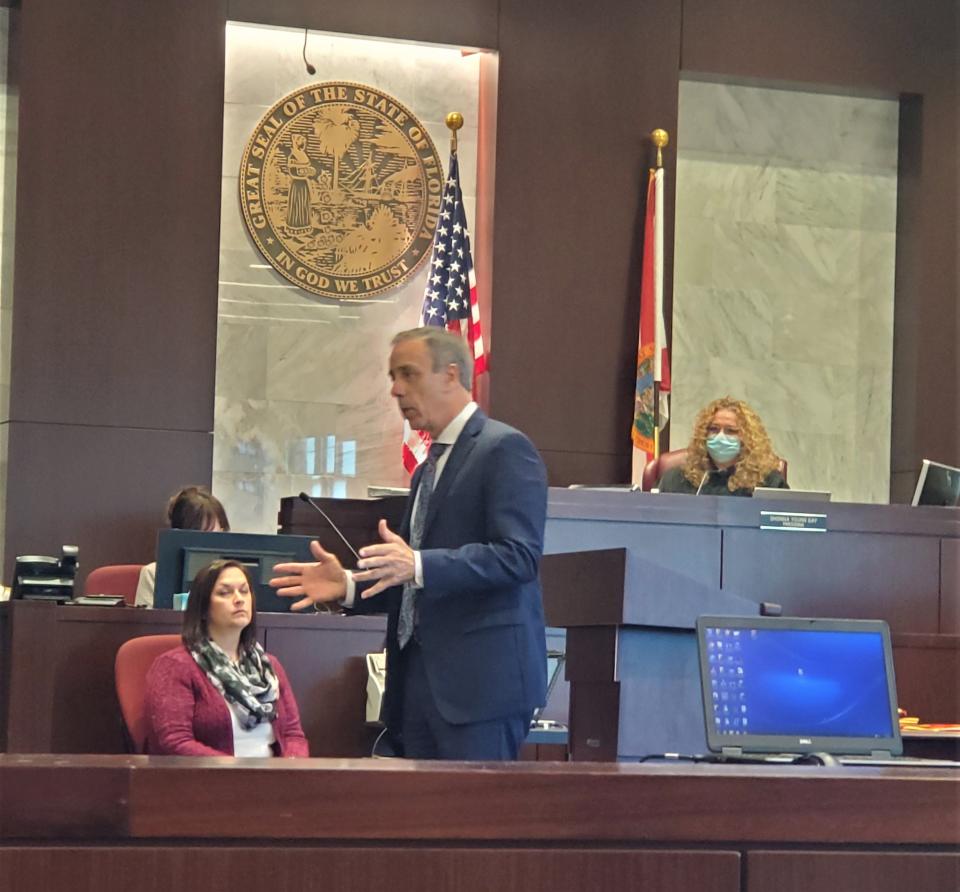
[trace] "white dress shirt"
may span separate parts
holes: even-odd
[[[433,442],[445,444],[452,447],[462,432],[468,421],[478,408],[478,404],[471,400],[449,423]],[[355,599],[355,584],[352,571],[346,571],[346,594],[342,602],[343,606],[352,607]],[[419,550],[414,550],[414,557],[415,568],[413,584],[415,588],[423,588],[424,584],[421,555]],[[448,447],[437,461],[434,483],[435,488],[446,465],[452,450]],[[414,517],[421,493],[418,487],[410,517]]]

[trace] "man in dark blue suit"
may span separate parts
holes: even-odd
[[[316,542],[311,544],[316,563],[278,565],[272,583],[282,595],[302,596],[293,609],[338,600],[355,612],[388,612],[387,679],[383,718],[408,758],[490,760],[515,759],[535,709],[544,702],[546,686],[546,647],[538,568],[542,551],[547,489],[545,468],[533,444],[521,432],[487,417],[471,399],[472,358],[464,339],[438,328],[424,327],[396,335],[390,359],[391,392],[410,427],[429,433],[433,441],[429,457],[416,471],[401,527],[394,533],[382,519],[379,528],[382,542],[362,548],[356,571],[348,572]]]

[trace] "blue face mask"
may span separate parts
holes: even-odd
[[[739,438],[735,436],[730,436],[720,433],[706,437],[706,450],[715,463],[722,464],[732,461],[741,453],[741,443]]]

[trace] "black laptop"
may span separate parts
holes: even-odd
[[[701,616],[696,623],[708,749],[731,760],[790,761],[805,754],[826,753],[845,765],[919,764],[926,766],[960,767],[960,763],[903,757],[889,627],[881,620]]]

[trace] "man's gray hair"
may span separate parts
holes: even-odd
[[[473,358],[466,340],[459,335],[437,326],[425,326],[400,332],[392,338],[391,347],[405,341],[420,340],[425,342],[430,353],[432,361],[432,371],[438,372],[450,364],[457,364],[460,384],[468,391],[472,390],[473,367]]]

